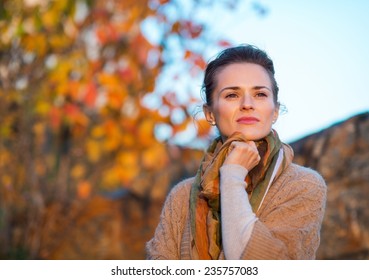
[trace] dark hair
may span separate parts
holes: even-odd
[[[279,105],[278,98],[278,93],[279,89],[276,81],[274,75],[275,74],[273,62],[266,53],[266,52],[252,45],[240,45],[240,46],[228,48],[219,53],[216,58],[209,63],[206,68],[205,73],[204,79],[202,87],[202,91],[205,92],[206,104],[210,106],[212,105],[212,95],[214,90],[216,86],[216,76],[220,70],[227,66],[231,64],[238,63],[253,63],[262,66],[267,72],[271,80],[272,85],[273,99],[275,103]]]

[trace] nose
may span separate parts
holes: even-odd
[[[240,108],[241,112],[243,110],[253,110],[254,108],[254,102],[252,98],[249,94],[245,94],[241,100]]]

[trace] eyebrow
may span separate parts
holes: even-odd
[[[272,91],[269,87],[265,86],[256,86],[252,88],[255,90],[264,89],[270,90],[268,91]]]
[[[231,86],[223,88],[217,93],[219,94],[226,90],[240,90],[241,88],[237,86]],[[269,90],[271,92],[273,91],[268,87],[266,86],[255,86],[251,88],[254,90],[266,89]]]

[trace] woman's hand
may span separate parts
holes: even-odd
[[[228,155],[227,156],[223,164],[237,164],[242,166],[248,170],[249,171],[250,171],[258,164],[260,160],[260,156],[255,143],[256,142],[250,141],[245,142],[233,141],[230,146]]]

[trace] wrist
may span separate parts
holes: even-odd
[[[236,164],[225,164],[221,166],[220,171],[220,176],[224,178],[237,180],[244,181],[244,180],[248,173],[248,171],[244,166]]]

